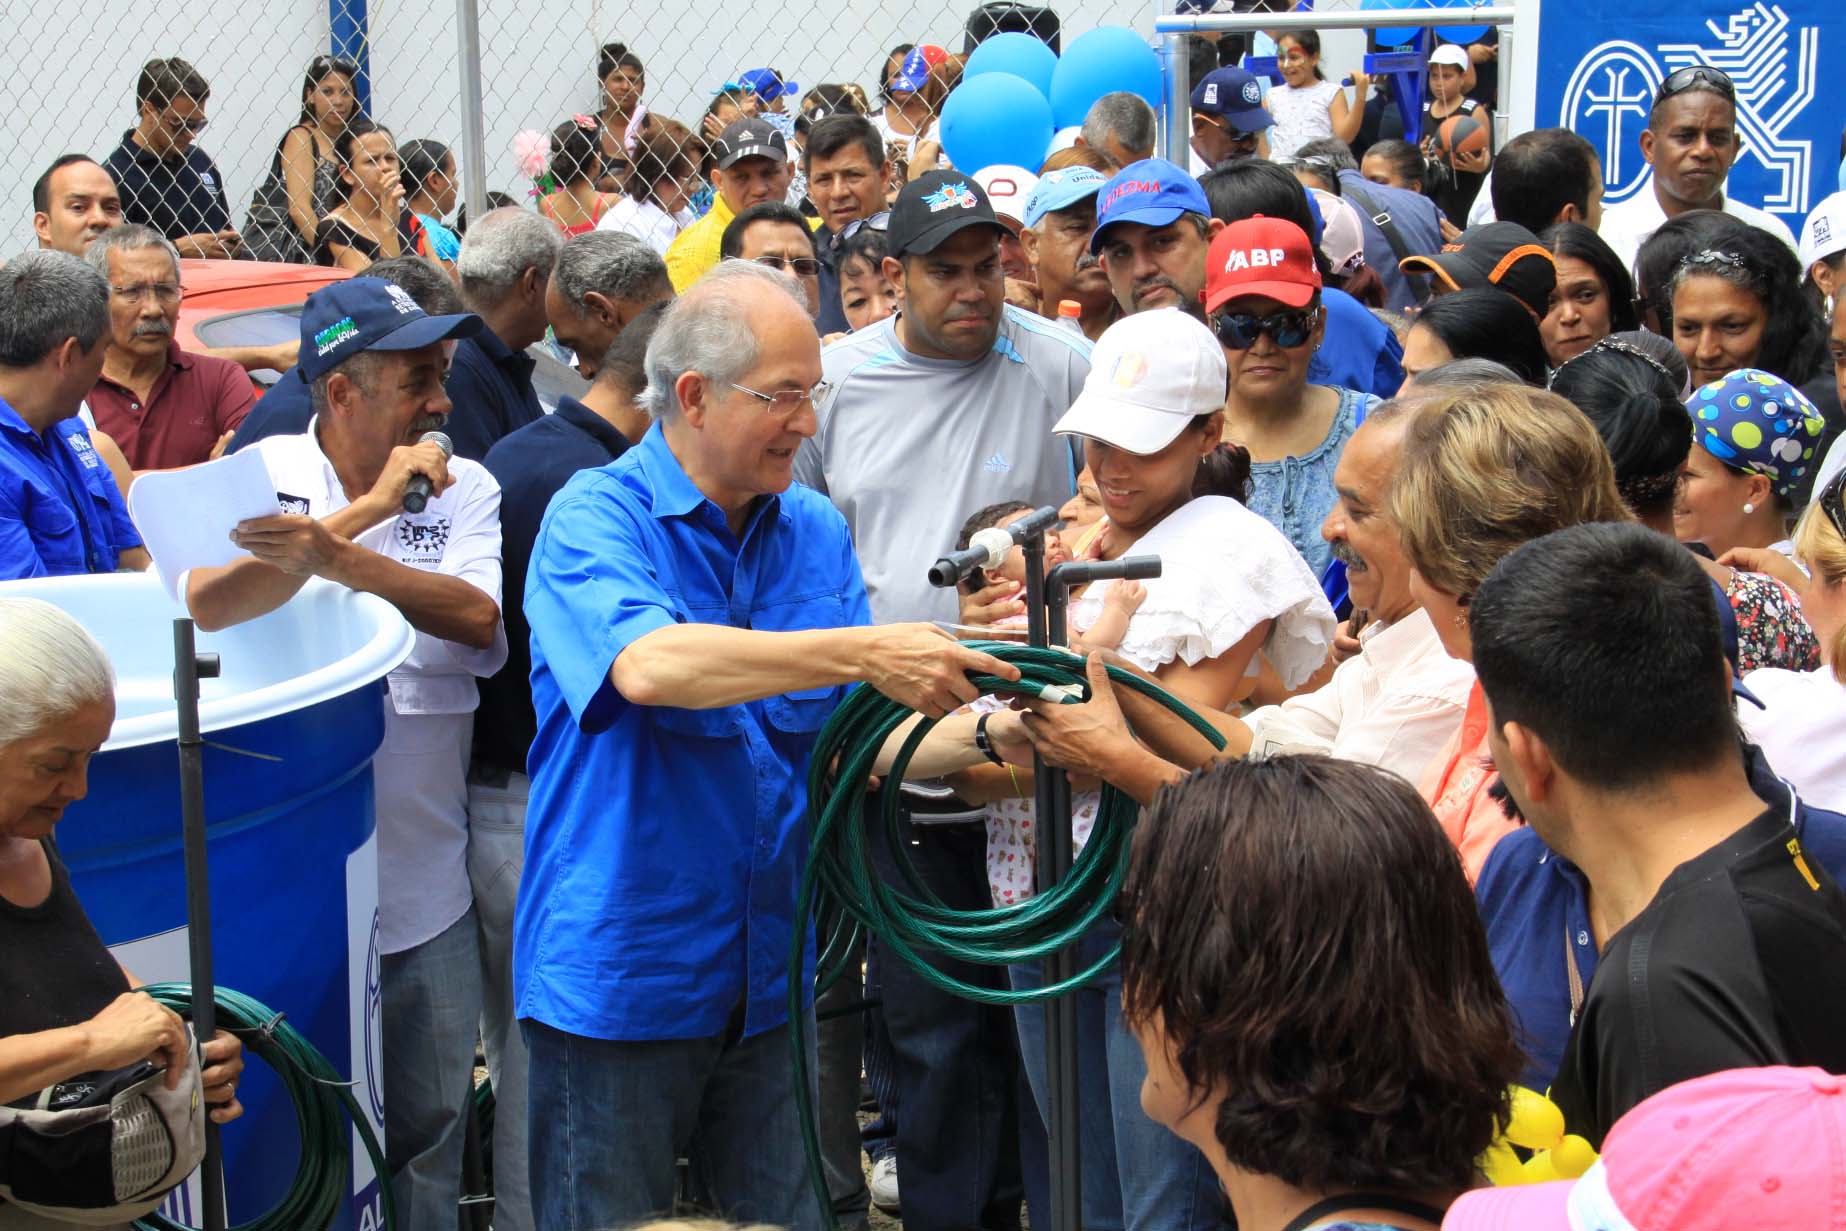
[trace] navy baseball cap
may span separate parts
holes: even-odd
[[[1210,206],[1199,183],[1182,168],[1166,160],[1153,158],[1131,164],[1118,172],[1099,188],[1097,200],[1097,227],[1090,240],[1091,253],[1098,252],[1105,229],[1116,222],[1135,222],[1151,227],[1166,226],[1188,212],[1211,217]]]
[[[772,102],[781,97],[799,92],[798,82],[784,80],[776,71],[770,68],[759,68],[746,71],[736,78],[736,84],[752,92],[764,102]]]
[[[336,282],[312,293],[303,304],[300,316],[300,352],[297,365],[303,379],[310,384],[352,356],[370,350],[413,350],[447,339],[476,336],[485,326],[480,317],[471,313],[431,316],[424,312],[404,289],[381,278],[362,276]]]
[[[987,198],[972,176],[953,171],[932,171],[906,184],[891,209],[887,234],[888,251],[892,257],[932,252],[952,235],[970,226],[990,226],[999,234],[1008,233],[995,214]]]
[[[1256,132],[1271,127],[1274,122],[1273,116],[1262,105],[1262,88],[1256,77],[1241,67],[1229,66],[1214,70],[1203,77],[1190,95],[1189,102],[1193,110],[1219,116],[1229,125],[1242,132]]]

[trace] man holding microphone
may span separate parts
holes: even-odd
[[[428,317],[402,288],[378,278],[358,277],[317,290],[302,307],[300,365],[316,413],[305,434],[268,437],[256,443],[284,512],[238,524],[231,539],[250,555],[223,567],[194,569],[183,581],[188,606],[201,627],[211,631],[258,617],[288,602],[312,575],[377,595],[397,608],[418,633],[411,655],[389,678],[384,740],[375,760],[386,1141],[396,1208],[407,1227],[453,1226],[460,1194],[464,1116],[482,1007],[479,937],[467,866],[467,773],[478,677],[490,676],[505,661],[498,485],[481,465],[448,455],[447,439],[432,440],[451,409],[443,385],[450,339],[478,334],[482,320],[471,314]]]
[[[795,280],[753,262],[727,261],[695,284],[668,309],[647,350],[649,433],[613,465],[579,473],[552,502],[534,545],[525,604],[531,627],[537,737],[531,749],[526,861],[515,929],[516,1000],[529,1047],[533,1201],[542,1231],[625,1225],[671,1210],[677,1156],[691,1157],[698,1186],[727,1218],[812,1231],[821,1219],[805,1180],[788,1045],[787,974],[796,900],[807,851],[806,780],[815,739],[850,685],[860,682],[934,717],[975,697],[968,671],[1018,679],[1017,669],[959,644],[929,623],[871,626],[866,592],[844,519],[823,496],[792,482],[795,450],[813,434],[822,373],[819,342]],[[812,939],[802,979],[812,980]]]

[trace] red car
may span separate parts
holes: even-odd
[[[353,275],[342,269],[258,261],[184,259],[181,263],[182,298],[175,338],[183,349],[270,346],[300,339],[300,304],[315,290]],[[581,397],[588,384],[544,342],[529,348],[537,363],[532,379],[540,402],[548,413],[555,409],[560,394]],[[257,384],[266,388],[281,376],[279,371],[264,369],[250,373]]]

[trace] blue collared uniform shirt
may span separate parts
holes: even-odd
[[[76,416],[57,422],[41,436],[5,401],[0,400],[0,579],[113,572],[118,566],[120,553],[142,544],[110,471],[92,447],[85,424]]]
[[[481,461],[497,441],[515,430],[540,419],[544,413],[531,380],[537,362],[524,351],[515,352],[486,327],[477,336],[457,341],[445,387],[453,406],[443,429],[451,438],[455,455]]]
[[[1576,867],[1550,850],[1528,826],[1507,834],[1494,847],[1476,884],[1477,900],[1487,932],[1492,960],[1520,1028],[1520,1042],[1529,1062],[1521,1083],[1539,1092],[1548,1088],[1557,1072],[1573,1025],[1571,983],[1565,954],[1570,953],[1586,994],[1599,958],[1587,909],[1588,882]],[[1846,882],[1846,816],[1794,801],[1788,784],[1777,778],[1754,746],[1748,746],[1745,757],[1752,787],[1768,806],[1779,811],[1796,804],[1793,822],[1803,846],[1839,884]]]
[[[818,732],[846,693],[843,687],[818,688],[710,710],[635,706],[609,681],[612,664],[627,645],[675,622],[787,631],[868,624],[871,612],[845,521],[826,499],[798,484],[758,503],[740,541],[719,509],[688,478],[656,426],[623,458],[574,477],[550,504],[535,544],[526,587],[537,732],[531,754],[526,856],[515,924],[516,1013],[569,1033],[611,1040],[683,1039],[718,1035],[741,1006],[746,1036],[784,1024],[795,903],[808,845],[806,773]],[[811,984],[814,943],[808,937],[803,981]]]
[[[298,367],[291,367],[252,406],[235,432],[225,451],[229,455],[270,436],[305,434],[314,415],[310,389]]]

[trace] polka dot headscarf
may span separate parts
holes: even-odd
[[[1824,419],[1807,397],[1778,377],[1756,368],[1739,369],[1694,391],[1686,404],[1694,423],[1694,442],[1714,457],[1732,467],[1761,474],[1770,479],[1774,493],[1786,497],[1814,464],[1824,427]]]

